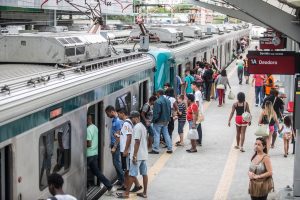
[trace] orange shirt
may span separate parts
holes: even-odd
[[[267,77],[266,82],[265,93],[266,95],[270,95],[271,88],[274,88],[274,77],[271,75]]]

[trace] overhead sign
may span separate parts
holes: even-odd
[[[295,52],[289,51],[249,51],[247,56],[248,58],[248,69],[250,74],[273,74],[290,75],[294,75],[296,72],[296,56]]]
[[[273,37],[262,37],[259,39],[260,49],[282,49],[286,48],[286,37],[280,37],[277,36]]]

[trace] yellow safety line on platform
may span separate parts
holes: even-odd
[[[232,183],[236,168],[237,161],[240,154],[240,150],[239,152],[236,148],[235,150],[234,147],[236,143],[236,138],[234,137],[233,143],[232,143],[230,151],[227,159],[226,164],[223,171],[222,176],[220,180],[216,191],[214,196],[214,200],[226,200]],[[251,107],[253,106],[254,98],[254,90],[251,90],[250,94],[249,92],[249,97],[247,102],[249,103],[249,107]]]
[[[300,92],[296,92],[297,95],[300,95]]]
[[[172,155],[165,152],[159,158],[150,169],[149,171],[148,169],[148,189],[150,184],[151,183],[163,168]],[[229,78],[236,72],[237,66],[234,66],[233,68],[228,75],[228,79]],[[210,105],[211,104],[211,100],[210,102],[205,102],[203,106],[203,107],[204,113]],[[173,154],[177,148],[178,147],[174,145],[179,138],[179,136],[177,136],[177,140],[176,139],[173,143]],[[138,196],[134,195],[130,195],[130,200],[136,200]],[[184,134],[184,138],[185,140],[188,132],[189,131],[185,131]],[[142,183],[142,178],[143,177],[139,178],[139,182]],[[185,129],[187,129],[187,126],[185,126]],[[141,190],[140,192],[142,192]]]

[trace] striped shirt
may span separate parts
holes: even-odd
[[[180,111],[182,114],[178,116],[178,121],[181,122],[185,122],[186,120],[186,105],[183,103],[182,103],[178,104],[179,113]]]

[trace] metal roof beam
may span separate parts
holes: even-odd
[[[285,34],[292,39],[298,42],[300,42],[300,25],[295,23],[291,22],[295,20],[294,16],[283,11],[278,8],[271,5],[261,0],[226,0],[226,2],[237,7],[243,12],[248,15],[262,22],[272,28]]]

